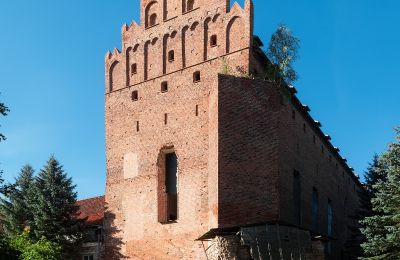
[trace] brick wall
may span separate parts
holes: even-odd
[[[218,173],[219,201],[219,226],[223,227],[262,223],[273,220],[277,220],[279,203],[278,185],[279,181],[278,162],[278,124],[280,105],[279,101],[280,97],[279,91],[275,86],[264,81],[226,76],[221,75],[219,81],[219,130],[219,169]]]
[[[323,136],[316,135],[316,144],[310,144],[312,122],[301,114],[296,102],[275,86],[265,81],[219,75],[225,65],[229,67],[229,73],[238,76],[252,74],[253,70],[263,71],[262,63],[257,60],[252,48],[253,8],[251,1],[246,0],[244,10],[236,4],[230,11],[228,1],[195,1],[192,10],[187,11],[184,6],[192,3],[177,1],[157,1],[141,0],[141,26],[135,23],[122,27],[122,49],[107,53],[105,59],[106,83],[105,110],[107,170],[105,229],[106,259],[120,259],[125,256],[131,259],[205,259],[205,254],[201,244],[196,239],[213,228],[252,224],[274,221],[292,224],[292,175],[294,168],[302,174],[302,227],[310,229],[310,195],[314,185],[320,192],[320,232],[324,234],[327,198],[331,199],[334,207],[334,235],[340,238],[333,248],[340,248],[348,231],[344,226],[346,214],[358,204],[354,187],[358,188],[348,169],[341,163],[335,168],[335,157],[330,161],[328,155],[331,148]],[[159,223],[160,204],[165,190],[163,186],[162,154],[165,149],[173,150],[178,158],[178,221],[165,224]],[[157,14],[155,26],[151,26],[149,20],[152,14]],[[193,82],[194,72],[200,72],[200,82]],[[163,92],[160,87],[166,81],[169,91]],[[212,36],[217,38],[217,45],[211,46]],[[291,120],[292,109],[297,113],[296,120]],[[321,144],[326,145],[323,155],[318,148]],[[306,133],[302,133],[303,120],[306,125]],[[174,51],[174,59],[170,60],[170,51]]]
[[[296,99],[282,93],[283,103],[280,115],[279,126],[279,138],[280,204],[280,222],[295,224],[293,196],[293,174],[295,169],[300,173],[301,189],[301,227],[328,237],[328,224],[327,220],[328,200],[332,200],[333,212],[333,252],[332,259],[339,259],[344,244],[351,234],[348,226],[356,224],[351,218],[356,215],[359,205],[358,194],[362,188],[352,172],[325,135],[321,135],[319,127],[309,118],[308,113],[304,108],[300,107]],[[318,225],[316,229],[312,226],[312,199],[314,187],[318,192]]]
[[[248,71],[251,39],[250,24],[250,3],[246,4],[246,10],[236,6],[230,11],[228,3],[224,0],[209,2],[195,1],[193,10],[182,14],[181,1],[156,2],[141,1],[141,26],[135,23],[122,27],[122,51],[116,50],[106,55],[106,95],[105,99],[106,117],[107,186],[106,193],[107,210],[106,215],[106,259],[118,259],[124,256],[134,259],[202,259],[206,257],[200,242],[193,241],[211,229],[218,226],[218,79],[218,74],[222,66],[221,56],[225,56],[234,72]],[[159,208],[163,186],[160,178],[162,163],[159,156],[165,148],[172,149],[176,152],[178,159],[178,219],[177,223],[159,224]],[[146,27],[146,11],[149,15],[157,13],[157,25]],[[201,81],[194,84],[192,75],[196,71],[201,72]],[[212,35],[217,35],[217,46],[211,46],[209,40]],[[235,35],[226,36],[241,29],[240,40],[236,42]],[[164,82],[168,82],[168,91],[163,93],[160,86]],[[174,51],[174,61],[170,60],[168,55],[170,51]],[[168,119],[165,125],[165,118],[166,113]]]

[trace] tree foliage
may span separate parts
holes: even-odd
[[[51,156],[47,163],[38,175],[36,179],[35,192],[36,197],[35,202],[31,208],[33,216],[33,220],[32,227],[35,234],[36,238],[40,238],[45,235],[49,240],[62,246],[66,259],[74,253],[82,238],[82,220],[78,220],[78,214],[79,208],[76,203],[77,201],[77,194],[74,190],[76,186],[72,184],[72,179],[68,177],[63,168],[53,155]]]
[[[59,260],[63,258],[61,258],[62,252],[62,248],[56,243],[50,241],[43,236],[37,241],[31,239],[29,230],[26,230],[21,234],[14,237],[10,242],[10,247],[15,251],[13,252],[18,252],[20,260]]]
[[[0,212],[3,216],[4,220],[3,222],[4,231],[10,236],[14,236],[21,233],[26,227],[30,226],[33,220],[33,216],[31,210],[31,204],[33,203],[34,195],[34,172],[33,168],[29,165],[25,165],[21,170],[14,184],[10,185],[10,186],[5,193],[4,191],[5,197],[0,200]]]
[[[9,110],[7,106],[5,106],[5,104],[1,102],[0,103],[0,115],[2,116],[6,116],[8,114]],[[0,142],[5,140],[5,136],[1,133],[0,134]]]
[[[293,67],[293,63],[298,57],[298,51],[300,44],[299,39],[295,37],[285,25],[280,25],[277,30],[272,36],[266,54],[272,63],[272,64],[267,70],[267,78],[274,81],[279,81],[283,80],[287,83],[290,84],[297,80],[298,76],[296,72]]]
[[[365,255],[364,259],[385,259],[389,260],[400,259],[400,127],[395,130],[397,134],[396,141],[390,144],[388,149],[379,160],[381,171],[377,183],[371,186],[375,192],[372,200],[373,216],[367,217],[361,223],[366,226],[361,230],[368,240],[362,245]]]
[[[25,230],[29,228],[29,237],[32,241],[31,246],[27,248],[29,257],[35,257],[36,253],[38,258],[22,258],[25,259],[48,259],[46,258],[39,258],[41,250],[51,250],[53,244],[46,243],[50,242],[60,246],[61,250],[62,259],[72,259],[77,252],[83,237],[83,220],[78,219],[77,195],[71,178],[68,177],[63,168],[54,156],[51,156],[44,167],[37,176],[34,176],[34,170],[28,165],[23,167],[15,183],[10,185],[10,188],[3,192],[4,198],[1,199],[0,207],[0,211],[4,218],[3,222],[8,240],[12,240]],[[18,239],[26,239],[26,233]]]

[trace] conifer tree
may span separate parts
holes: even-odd
[[[0,114],[1,116],[5,116],[7,115],[9,111],[8,107],[6,107],[4,103],[0,102]],[[1,133],[0,134],[0,142],[5,140],[5,136]]]
[[[47,163],[37,176],[35,191],[36,196],[35,203],[32,208],[32,212],[34,217],[34,223],[32,228],[38,240],[44,235],[50,241],[61,245],[64,253],[64,259],[69,259],[74,253],[82,238],[82,232],[81,227],[82,221],[77,219],[79,208],[76,204],[77,198],[77,194],[71,178],[68,177],[63,168],[53,155],[51,156]]]
[[[372,201],[374,215],[366,218],[361,223],[366,226],[361,230],[368,240],[362,245],[365,255],[364,259],[381,259],[394,260],[400,259],[400,127],[395,130],[397,134],[396,141],[392,143],[379,161],[383,170],[384,174],[380,176],[377,184],[372,186],[376,192]]]
[[[4,104],[5,103],[0,102],[0,116],[6,116],[8,114],[9,110]],[[2,176],[2,170],[0,170],[0,193],[4,191],[5,190],[5,186],[3,186],[4,179],[3,181]],[[0,132],[0,142],[5,140],[5,136]]]
[[[21,170],[14,184],[11,185],[5,193],[4,191],[5,198],[1,198],[0,211],[4,218],[4,224],[5,232],[10,236],[14,236],[21,233],[26,227],[30,226],[33,220],[33,216],[31,211],[31,207],[32,203],[34,203],[33,199],[34,177],[34,172],[33,168],[29,165],[25,165]]]

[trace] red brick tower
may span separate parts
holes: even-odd
[[[339,170],[346,171],[346,176],[351,176],[349,169],[289,89],[281,89],[262,80],[250,79],[251,75],[262,74],[265,63],[257,47],[259,43],[253,40],[253,6],[251,0],[246,0],[243,10],[237,3],[231,9],[229,0],[141,0],[141,26],[135,23],[122,27],[122,51],[116,50],[106,55],[106,151],[107,155],[106,220],[106,259],[120,259],[124,256],[130,259],[206,259],[206,253],[201,243],[195,240],[213,230],[221,230],[262,223],[282,223],[299,226],[311,230],[310,216],[304,214],[306,220],[298,224],[292,213],[297,210],[291,203],[293,168],[306,172],[316,169],[314,165],[298,154],[298,146],[310,141],[297,138],[297,122],[292,122],[293,113],[298,114],[301,122],[314,133],[314,141],[325,147],[325,154],[331,153]],[[312,176],[304,187],[312,191],[313,185],[317,185]],[[304,145],[307,157],[318,153],[312,148]],[[329,199],[335,200],[337,191],[330,191],[328,186]],[[318,163],[319,170],[326,174],[325,163]],[[302,200],[307,200],[308,193],[304,193]],[[320,219],[326,219],[321,212]],[[339,180],[335,177],[335,185]]]

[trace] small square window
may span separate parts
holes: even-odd
[[[132,101],[137,101],[138,99],[138,91],[133,91],[132,94],[131,99],[132,97]]]
[[[131,65],[131,75],[137,74],[137,64],[135,63]]]
[[[210,46],[212,47],[216,47],[217,45],[217,35],[212,35],[210,38]]]
[[[197,71],[193,73],[193,82],[196,82],[194,83],[199,82],[201,81],[201,76],[200,71]]]
[[[168,92],[168,83],[169,82],[165,81],[161,83],[161,92],[163,93]]]
[[[168,60],[169,62],[173,62],[175,57],[174,52],[174,50],[170,50],[168,53]]]

